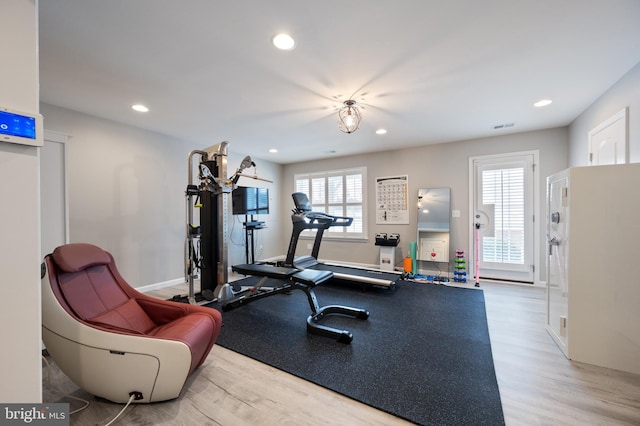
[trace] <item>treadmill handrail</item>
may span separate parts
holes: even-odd
[[[350,226],[353,221],[353,217],[339,216],[330,215],[323,212],[319,212],[311,211],[301,213],[303,216],[312,220],[316,220],[324,222],[325,221],[331,221],[328,223],[328,227],[335,226]]]
[[[322,220],[326,218],[331,220],[331,224],[328,226],[350,226],[353,221],[353,217],[339,216],[331,215],[323,212],[313,211],[312,207],[306,194],[302,192],[297,192],[292,194],[292,196],[295,206],[293,210],[294,215],[298,215],[312,219]]]
[[[313,216],[301,215],[297,214],[292,216],[297,216],[297,218],[292,218],[292,220],[304,229],[326,229],[330,227],[334,219],[324,216]]]

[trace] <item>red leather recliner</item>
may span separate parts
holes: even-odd
[[[156,402],[178,397],[188,377],[206,358],[219,334],[222,323],[220,312],[213,309],[157,299],[136,291],[120,275],[111,254],[91,244],[76,243],[58,247],[44,259],[46,273],[42,281],[42,320],[43,340],[49,353],[64,373],[80,387],[97,396],[116,402],[128,402],[131,392],[141,392],[142,398],[133,402]]]

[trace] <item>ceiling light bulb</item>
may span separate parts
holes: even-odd
[[[345,123],[347,127],[352,127],[354,122],[354,120],[353,116],[351,112],[349,112],[345,120]]]
[[[344,106],[338,111],[338,124],[340,130],[346,133],[352,133],[356,131],[359,127],[361,120],[361,115],[359,110],[354,100],[348,100],[344,102]]]
[[[141,104],[136,104],[131,106],[132,109],[139,112],[148,112],[149,110],[147,107]]]
[[[552,103],[552,100],[548,99],[543,99],[536,102],[535,101],[534,106],[537,107],[543,107],[548,105]]]
[[[277,153],[278,151],[278,149],[274,148],[269,149],[269,152],[272,153]]]
[[[271,40],[276,48],[283,50],[292,50],[295,46],[295,41],[290,35],[286,34],[278,34]]]
[[[387,130],[382,128],[376,130],[376,134],[381,135],[383,135],[387,133]]]

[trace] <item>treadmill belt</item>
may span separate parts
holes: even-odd
[[[402,275],[380,271],[375,271],[369,270],[336,265],[330,265],[319,263],[313,269],[330,271],[336,274],[341,274],[335,278],[348,281],[366,282],[366,278],[377,280],[383,280],[394,283],[400,279]]]

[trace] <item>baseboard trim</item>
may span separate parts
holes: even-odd
[[[152,284],[140,287],[134,289],[140,292],[144,293],[172,286],[177,284],[181,284],[185,283],[184,278],[177,278],[171,280]]]

